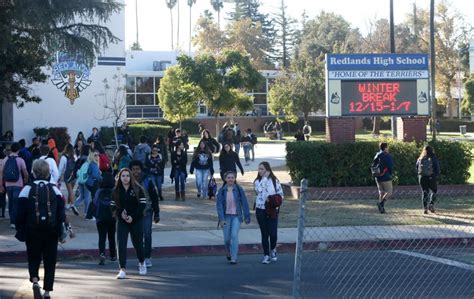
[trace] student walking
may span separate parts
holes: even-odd
[[[250,223],[250,214],[248,202],[244,190],[240,185],[236,184],[234,172],[229,171],[224,174],[225,181],[226,183],[218,190],[216,203],[217,213],[219,221],[219,225],[223,230],[225,247],[227,260],[229,260],[231,264],[237,264],[238,244],[238,237],[241,223],[245,221],[246,225]]]
[[[93,199],[102,179],[102,174],[100,170],[99,162],[100,156],[99,152],[95,150],[95,151],[89,153],[88,160],[87,178],[85,184],[87,189],[90,193],[91,198]],[[93,202],[89,204],[86,215],[86,219],[90,220],[94,218],[95,210],[95,206]]]
[[[39,159],[43,159],[44,160],[48,163],[50,170],[50,182],[55,185],[57,186],[60,178],[60,176],[57,164],[54,158],[50,157],[51,153],[50,147],[47,145],[43,145],[40,147],[40,151],[41,155]]]
[[[379,146],[380,150],[375,156],[371,167],[377,169],[372,171],[376,182],[379,194],[379,200],[377,204],[378,209],[381,214],[385,213],[385,203],[389,198],[393,191],[392,179],[393,165],[393,161],[388,149],[388,143],[383,142]]]
[[[252,147],[252,141],[251,137],[247,131],[246,131],[241,139],[241,144],[243,148],[244,152],[245,161],[245,165],[247,166],[249,165],[250,157],[250,151]]]
[[[190,173],[193,174],[196,169],[196,178],[197,198],[205,198],[208,190],[208,181],[209,175],[213,176],[214,172],[213,165],[213,159],[212,154],[206,144],[205,141],[201,140],[198,146],[195,150],[193,155],[191,164],[190,169]]]
[[[128,168],[129,163],[132,161],[131,155],[129,153],[129,149],[126,145],[122,144],[123,145],[120,145],[118,150],[115,156],[114,157],[114,165],[115,173],[118,173],[121,169],[126,168]]]
[[[151,154],[147,156],[145,164],[146,181],[150,181],[156,186],[158,193],[159,200],[163,202],[162,191],[162,185],[164,181],[164,172],[165,162],[158,146],[158,145],[154,144],[152,148]],[[166,151],[166,146],[165,149]]]
[[[216,139],[213,138],[209,130],[205,129],[204,129],[201,134],[201,140],[199,141],[204,141],[207,146],[211,152],[212,153],[218,153],[220,149],[220,146]]]
[[[126,273],[127,249],[128,235],[130,234],[133,246],[135,249],[137,257],[139,261],[139,275],[146,275],[147,271],[144,261],[143,242],[143,214],[146,207],[146,199],[143,188],[136,182],[128,168],[124,168],[119,171],[117,181],[112,195],[111,206],[114,211],[117,218],[117,233],[118,253],[120,269],[116,279],[126,279]]]
[[[66,209],[70,209],[70,206],[74,204],[74,190],[75,181],[73,177],[73,174],[76,162],[74,150],[72,144],[68,143],[65,147],[63,151],[60,159],[59,168],[59,173],[61,180],[65,183],[67,190],[67,200]]]
[[[436,156],[432,147],[427,144],[423,149],[416,163],[416,168],[418,175],[419,183],[422,190],[422,197],[424,212],[424,214],[428,214],[428,210],[433,213],[435,213],[434,205],[436,200],[437,188],[437,178],[440,173],[440,169],[438,160]]]
[[[30,281],[33,283],[33,290],[34,298],[50,298],[50,293],[53,289],[57,257],[57,246],[62,227],[65,221],[65,210],[64,201],[58,188],[53,184],[49,182],[50,171],[48,163],[40,159],[33,162],[32,169],[34,180],[32,184],[24,187],[19,195],[18,216],[16,219],[16,227],[17,231],[16,236],[18,240],[26,243]],[[42,261],[44,266],[44,281],[43,288],[45,292],[43,296],[41,294],[41,289],[39,285],[39,268]]]
[[[275,176],[268,162],[264,161],[259,164],[258,169],[258,174],[254,182],[255,191],[257,195],[255,204],[256,212],[256,216],[259,226],[261,234],[261,239],[264,256],[262,262],[264,264],[268,264],[272,261],[277,261],[277,254],[276,249],[277,239],[278,221],[279,207],[283,198],[283,191],[280,182]]]
[[[312,131],[312,127],[310,125],[309,121],[306,121],[304,126],[303,127],[302,132],[304,135],[304,139],[305,137],[306,141],[309,141],[311,136]],[[297,140],[299,140],[298,138]]]
[[[115,183],[115,177],[110,173],[104,173],[102,180],[93,200],[93,202],[96,208],[95,213],[96,225],[98,233],[99,261],[99,265],[105,265],[105,247],[106,239],[108,239],[109,245],[110,261],[116,261],[116,243],[115,239],[116,227],[116,221],[112,214],[111,207],[112,194]]]
[[[254,161],[255,159],[255,147],[258,142],[258,139],[255,133],[254,134],[250,128],[248,128],[247,131],[247,133],[251,140],[251,146],[250,150],[251,154],[251,161]]]
[[[17,215],[19,195],[22,189],[28,181],[28,174],[25,162],[18,155],[20,148],[19,143],[15,142],[11,145],[11,154],[7,157],[0,161],[0,193],[5,193],[8,198],[8,205],[10,221],[10,227],[14,229]]]
[[[187,154],[184,143],[179,140],[175,143],[176,148],[171,155],[171,163],[172,167],[170,176],[171,180],[175,182],[175,193],[176,195],[175,200],[180,200],[185,201],[186,197],[185,196],[185,183],[187,176],[187,172],[186,168],[187,162]]]
[[[147,156],[151,153],[151,149],[147,142],[147,137],[145,136],[140,136],[140,143],[135,147],[133,155],[133,160],[138,160],[142,162],[143,165],[145,162],[146,156]]]
[[[86,178],[84,178],[79,172],[83,165],[87,162],[90,151],[90,147],[88,145],[84,145],[81,149],[81,152],[75,164],[74,170],[72,174],[74,182],[77,182],[76,198],[73,205],[72,204],[71,209],[76,216],[80,216],[77,207],[80,203],[84,201],[85,209],[84,216],[87,211],[87,207],[90,201],[90,193],[87,189],[85,185]]]
[[[225,143],[219,157],[220,173],[222,180],[225,181],[224,178],[224,174],[228,171],[233,171],[234,173],[238,172],[236,170],[237,166],[240,170],[243,177],[244,171],[238,155],[233,151],[230,143]]]
[[[152,180],[146,180],[141,161],[137,160],[133,160],[130,164],[130,167],[133,177],[136,181],[139,184],[143,187],[146,200],[146,206],[143,221],[144,229],[143,227],[144,243],[144,262],[146,267],[148,268],[152,266],[151,258],[152,244],[152,225],[153,221],[157,224],[160,220],[160,213],[157,190],[155,185]]]

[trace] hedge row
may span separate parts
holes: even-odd
[[[287,165],[293,182],[300,182],[304,177],[308,179],[309,186],[317,187],[369,186],[375,184],[369,170],[374,156],[378,149],[378,142],[361,142],[342,144],[336,144],[321,142],[290,142],[286,144],[287,156]],[[440,162],[441,174],[439,184],[465,184],[470,176],[469,170],[472,158],[471,150],[472,146],[468,143],[462,142],[436,141],[431,143]],[[423,144],[396,142],[388,141],[389,149],[394,161],[394,185],[414,185],[418,183],[415,166],[416,161],[421,152]]]
[[[459,126],[462,125],[466,125],[467,127],[467,132],[474,132],[474,122],[468,121],[469,120],[455,119],[440,119],[440,131],[443,132],[459,132]]]
[[[138,144],[140,136],[146,136],[149,142],[153,143],[159,135],[166,137],[171,126],[159,124],[143,123],[133,123],[129,125],[129,128],[133,143]],[[114,139],[114,133],[112,127],[100,127],[101,142],[106,145],[112,144]]]
[[[67,142],[71,140],[71,136],[69,135],[68,130],[66,127],[37,127],[33,129],[33,130],[36,136],[39,136],[45,138],[51,137],[55,139],[56,143],[56,147],[58,151],[62,152]]]

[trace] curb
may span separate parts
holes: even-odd
[[[304,251],[317,251],[321,252],[334,251],[359,251],[382,250],[396,250],[419,249],[438,247],[463,246],[470,247],[474,246],[474,238],[441,238],[419,239],[389,239],[367,240],[329,241],[318,241],[306,242],[304,245]],[[225,251],[223,245],[195,245],[193,246],[184,246],[156,247],[152,248],[152,257],[184,257],[201,256],[224,255]],[[58,260],[83,259],[98,259],[98,249],[76,249],[62,250],[58,249]],[[0,252],[0,263],[9,263],[26,262],[27,258],[26,251]],[[255,254],[262,253],[261,244],[239,244],[239,254]],[[278,252],[285,253],[295,253],[296,243],[282,243],[277,245]],[[127,248],[127,255],[134,256],[135,252],[133,248]]]

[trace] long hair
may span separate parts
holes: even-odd
[[[262,165],[265,169],[265,170],[269,172],[269,176],[273,182],[274,186],[276,186],[277,179],[273,172],[269,163],[270,162],[264,161],[260,163],[259,166]],[[255,180],[254,179],[254,183],[257,181],[261,182],[262,177],[257,171],[257,176]]]
[[[200,146],[202,142],[205,145],[204,150],[204,151],[208,156],[212,157],[212,154],[210,150],[205,141],[201,140],[198,145],[195,149],[193,155],[193,160],[197,158],[197,157],[201,151],[201,147]]]
[[[419,159],[430,158],[432,158],[434,155],[434,150],[431,146],[427,145],[425,145],[419,157]]]
[[[222,147],[221,154],[220,152],[220,157],[225,155],[230,154],[233,152],[232,145],[229,143],[225,143]],[[228,154],[225,150],[225,146],[228,145],[229,147],[230,148]]]
[[[212,136],[209,130],[205,129],[201,132],[201,139],[211,139],[212,137]],[[208,138],[205,138],[205,133],[207,133]]]
[[[133,188],[134,192],[136,195],[136,200],[139,201],[139,193],[140,189],[143,189],[140,184],[136,181],[132,174],[131,170],[128,168],[122,168],[118,173],[116,177],[116,180],[112,196],[118,208],[121,208],[120,199],[120,195],[122,191],[126,191],[121,180],[121,176],[123,172],[128,172],[130,177],[130,187]]]
[[[73,159],[74,157],[75,151],[74,153],[74,148],[72,144],[68,143],[64,148],[62,155],[66,156],[68,158]]]

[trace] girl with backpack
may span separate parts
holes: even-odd
[[[424,212],[424,214],[428,214],[428,210],[433,213],[435,213],[434,205],[436,200],[437,188],[437,178],[440,173],[440,169],[438,160],[436,156],[432,147],[427,144],[423,149],[416,163],[416,168],[418,175],[419,183],[422,190],[422,197]]]
[[[66,186],[68,195],[67,196],[67,202],[66,209],[70,209],[70,206],[74,204],[74,190],[75,181],[73,178],[73,174],[76,162],[74,150],[72,144],[68,143],[65,147],[62,153],[59,165],[59,173],[62,179]]]
[[[214,172],[213,165],[213,158],[211,152],[204,141],[200,141],[198,146],[194,151],[190,168],[190,172],[192,175],[195,169],[196,171],[196,178],[197,198],[201,197],[205,198],[207,193],[208,187],[208,180],[209,174],[213,176]]]
[[[145,169],[147,177],[147,180],[153,182],[157,189],[158,193],[159,200],[161,201],[163,200],[162,193],[162,186],[164,178],[164,161],[162,156],[159,152],[159,148],[157,145],[153,145],[151,152],[146,158],[145,165]]]
[[[248,202],[243,188],[235,182],[235,173],[231,171],[224,173],[224,177],[226,182],[219,190],[217,194],[216,206],[219,222],[219,226],[223,229],[225,250],[227,259],[231,264],[236,264],[238,249],[238,236],[241,223],[245,221],[246,225],[250,223],[250,214]]]
[[[119,274],[115,277],[118,279],[126,279],[126,273],[127,245],[129,233],[136,252],[137,257],[139,261],[139,275],[146,275],[147,271],[144,261],[144,246],[143,248],[144,227],[143,218],[147,200],[143,189],[136,181],[128,168],[124,168],[119,171],[118,176],[112,195],[111,206],[117,219],[117,230],[118,252],[119,263],[120,269]]]
[[[90,193],[93,199],[102,179],[102,174],[100,170],[99,161],[99,155],[100,155],[98,151],[91,151],[88,157],[88,163],[89,163],[87,171],[87,178],[85,183],[86,187]],[[95,210],[95,206],[93,202],[89,206],[87,210],[86,217],[87,220],[90,220],[94,218]]]
[[[112,192],[115,184],[115,177],[110,173],[105,173],[98,189],[93,200],[96,210],[95,216],[97,229],[99,238],[98,242],[99,250],[99,265],[105,265],[105,243],[108,237],[109,245],[110,261],[116,261],[116,245],[115,241],[116,221],[114,217],[112,216],[111,205]]]
[[[273,200],[278,194],[281,202],[283,198],[283,191],[280,183],[274,174],[268,162],[264,161],[259,164],[258,169],[258,174],[254,182],[255,191],[257,195],[255,203],[256,215],[261,234],[262,246],[264,253],[262,264],[268,264],[272,261],[277,261],[276,249],[277,237],[278,219],[280,201],[277,207]]]
[[[90,148],[88,145],[84,145],[81,150],[81,153],[79,157],[76,161],[72,179],[77,182],[76,197],[74,203],[71,207],[71,209],[76,216],[80,216],[77,207],[80,203],[84,202],[85,208],[84,216],[87,212],[88,205],[90,201],[90,193],[87,189],[85,185],[85,181],[84,177],[80,175],[80,171],[84,163],[86,163],[90,152]],[[86,167],[82,170],[88,172]]]
[[[187,175],[186,164],[187,166],[187,154],[184,143],[180,139],[175,143],[176,149],[171,154],[171,163],[172,167],[170,176],[171,180],[175,182],[175,193],[176,195],[175,200],[180,200],[185,201],[185,183]]]
[[[128,168],[129,164],[132,160],[127,147],[124,145],[120,145],[116,155],[115,156],[114,163],[116,172],[118,172],[122,169],[124,168]]]
[[[111,164],[109,157],[100,141],[94,141],[95,146],[95,150],[99,152],[99,168],[102,173],[103,173],[107,172],[112,173],[112,169]]]

